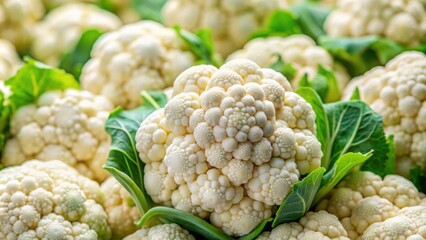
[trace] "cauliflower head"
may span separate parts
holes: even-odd
[[[24,51],[29,45],[31,41],[33,36],[34,28],[36,22],[42,18],[44,14],[44,8],[41,0],[0,0],[0,11],[2,16],[0,19],[0,38],[10,41],[17,49],[19,51]]]
[[[184,45],[174,30],[151,21],[141,21],[136,23],[124,26],[116,31],[110,32],[105,34],[96,42],[91,54],[92,58],[84,65],[80,79],[83,89],[102,95],[109,99],[115,105],[130,109],[139,106],[142,100],[140,94],[141,90],[161,90],[173,85],[174,79],[184,70],[194,64],[195,59],[191,52],[185,49]]]
[[[316,45],[315,41],[308,36],[304,35],[293,35],[288,37],[279,37],[257,38],[250,41],[244,45],[243,49],[237,51],[228,56],[227,60],[230,60],[240,58],[246,58],[256,62],[259,66],[264,67],[270,66],[277,61],[278,56],[280,56],[284,62],[289,63],[297,70],[295,77],[293,79],[289,79],[293,87],[297,88],[300,80],[304,74],[308,74],[309,77],[313,77],[317,73],[317,69],[320,64],[333,70],[336,76],[340,90],[343,90],[349,80],[349,76],[344,68],[339,64],[334,62],[332,57],[326,50],[321,47]]]
[[[157,225],[153,227],[149,228],[143,228],[124,238],[123,240],[157,240],[164,239],[185,240],[195,240],[195,237],[193,236],[185,229],[176,224],[172,223],[173,224],[167,224]]]
[[[190,31],[195,31],[202,28],[208,28],[212,29],[212,35],[216,50],[225,57],[232,52],[240,48],[249,40],[250,34],[262,27],[265,21],[267,15],[278,9],[287,8],[290,3],[294,2],[294,0],[271,0],[267,1],[249,0],[244,1],[236,0],[220,0],[212,1],[198,0],[194,1],[182,0],[170,0],[165,5],[163,9],[163,18],[166,25],[169,26],[180,25],[181,27]]]
[[[113,14],[99,8],[91,4],[76,3],[74,4],[67,4],[51,11],[35,28],[35,34],[31,50],[34,57],[52,66],[58,66],[62,56],[73,48],[83,33],[89,29],[98,29],[105,32],[113,30],[117,28],[121,25],[120,20]]]
[[[63,162],[56,160],[45,162],[37,160],[26,161],[23,165],[3,169],[0,173],[0,238],[13,240],[18,239],[110,239],[111,233],[107,223],[107,215],[102,207],[102,196],[99,184],[81,175]]]
[[[255,239],[260,240],[322,240],[349,240],[347,233],[343,226],[337,217],[323,210],[316,212],[307,212],[298,222],[294,222],[281,224],[276,227],[269,232],[265,232]]]
[[[101,168],[107,159],[110,143],[110,137],[104,129],[105,124],[113,105],[103,97],[94,95],[89,92],[69,89],[62,92],[48,92],[43,94],[36,103],[19,108],[16,112],[11,121],[11,138],[7,140],[2,158],[2,163],[6,166],[17,165],[29,160],[36,158],[44,161],[56,159],[60,160],[77,169],[82,175],[98,181],[104,180],[109,174]]]
[[[342,223],[348,234],[351,239],[392,239],[399,234],[403,235],[399,227],[395,229],[396,235],[387,230],[394,228],[395,221],[404,217],[402,213],[406,213],[406,218],[412,218],[414,226],[405,228],[406,223],[403,228],[411,230],[412,235],[419,233],[425,234],[423,227],[426,220],[425,216],[426,206],[419,206],[425,198],[424,194],[419,193],[413,183],[399,175],[388,175],[382,179],[381,177],[373,173],[360,171],[352,173],[348,176],[323,199],[316,206],[316,210],[325,210],[330,213],[336,215]],[[421,207],[418,213],[409,209]],[[366,236],[377,236],[377,238]],[[407,220],[408,225],[412,224]]]
[[[19,57],[14,46],[9,42],[5,40],[0,40],[0,81],[5,80],[14,75],[19,68],[21,67],[22,63],[22,62]]]
[[[101,185],[101,189],[102,193],[105,197],[103,205],[108,216],[108,224],[111,229],[113,239],[121,239],[126,236],[138,230],[138,227],[133,223],[141,217],[130,195],[127,191],[115,178],[111,176],[104,181]]]
[[[337,8],[327,17],[324,27],[328,35],[334,37],[356,37],[378,35],[388,38],[398,43],[409,45],[416,45],[420,43],[425,39],[426,29],[426,13],[422,3],[418,0],[407,0],[403,1],[397,0],[341,0],[337,2]]]
[[[210,218],[210,222],[224,231],[227,235],[240,236],[247,234],[263,220],[270,217],[275,207],[280,204],[301,175],[307,174],[320,166],[321,146],[315,135],[315,115],[310,105],[301,97],[292,91],[289,83],[281,74],[269,69],[263,69],[250,60],[244,59],[236,59],[228,62],[218,69],[208,65],[202,65],[191,67],[178,76],[174,84],[173,97],[164,108],[156,111],[142,122],[136,136],[136,145],[141,159],[145,164],[144,186],[154,202],[192,213],[203,218]]]
[[[397,173],[408,177],[409,170],[415,166],[419,166],[425,169],[426,150],[426,57],[423,53],[417,52],[404,52],[393,59],[384,67],[378,67],[374,68],[362,76],[353,80],[346,90],[345,94],[348,99],[354,88],[358,87],[360,93],[361,99],[370,105],[372,109],[383,116],[383,123],[386,134],[393,134],[396,151],[396,169]]]

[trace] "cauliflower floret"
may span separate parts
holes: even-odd
[[[212,28],[213,40],[219,53],[225,56],[242,47],[245,42],[249,40],[250,34],[261,28],[265,22],[266,16],[275,10],[280,9],[287,8],[290,3],[294,2],[294,0],[281,0],[259,1],[255,0],[239,1],[231,0],[208,1],[200,0],[195,1],[177,0],[172,0],[167,2],[163,9],[163,14],[164,21],[167,26],[179,25],[188,30],[195,31],[201,28]]]
[[[28,48],[33,36],[34,29],[36,22],[42,18],[44,14],[44,8],[41,0],[0,0],[0,10],[1,14],[0,23],[0,38],[10,41],[17,49],[20,52],[24,52]]]
[[[98,29],[105,32],[113,30],[117,28],[121,25],[120,20],[114,15],[91,4],[76,3],[74,4],[68,4],[53,10],[36,26],[34,40],[31,48],[34,57],[52,66],[58,66],[62,56],[73,48],[85,30],[92,29]]]
[[[18,55],[14,46],[9,42],[5,40],[0,40],[0,81],[5,80],[14,75],[19,68],[21,67],[22,63]]]
[[[83,88],[94,93],[103,95],[113,102],[114,105],[130,109],[139,106],[142,100],[140,94],[141,90],[161,90],[173,85],[173,82],[177,75],[187,68],[193,65],[195,59],[191,52],[186,49],[174,30],[165,27],[157,23],[149,21],[141,21],[136,23],[123,26],[115,31],[104,34],[101,38],[97,40],[91,53],[91,58],[85,65],[82,71],[81,78],[81,83]]]
[[[0,172],[0,239],[110,239],[111,233],[107,221],[107,216],[101,205],[102,195],[98,184],[80,175],[73,169],[62,162],[55,160],[44,162],[37,160],[30,160],[19,166],[7,168]]]
[[[180,227],[179,225],[173,223],[171,224],[165,224],[159,225],[149,228],[143,228],[128,236],[122,240],[141,240],[139,239],[148,240],[172,239],[179,240],[195,240],[195,238],[186,230]]]
[[[107,159],[110,142],[110,138],[104,129],[104,125],[112,108],[112,104],[103,97],[94,95],[86,91],[73,90],[69,89],[62,92],[48,92],[42,95],[36,103],[19,108],[11,121],[11,138],[7,140],[2,158],[2,163],[7,166],[20,164],[27,160],[35,158],[46,161],[54,159],[58,159],[77,169],[80,173],[90,178],[98,181],[102,181],[107,177],[107,173],[101,168]]]
[[[310,105],[296,94],[291,92],[291,86],[281,74],[270,69],[262,69],[251,60],[239,59],[228,62],[218,69],[207,65],[194,66],[183,72],[175,82],[173,96],[164,108],[155,112],[141,124],[136,137],[137,149],[141,158],[145,163],[145,188],[155,202],[171,206],[206,219],[210,216],[210,222],[232,236],[241,236],[250,232],[262,221],[272,215],[295,183],[299,181],[300,173],[307,174],[319,167],[322,155],[320,143],[315,136],[315,115]],[[158,151],[153,152],[154,146]]]
[[[424,161],[426,154],[424,150],[426,146],[426,114],[426,57],[423,53],[417,52],[404,52],[392,60],[384,67],[378,67],[374,68],[359,78],[354,79],[352,86],[348,86],[346,98],[349,98],[353,88],[358,87],[362,100],[369,104],[371,108],[383,116],[383,122],[385,133],[394,135],[395,148],[396,154],[396,172],[403,176],[408,176],[409,171],[412,167],[419,166],[426,170],[426,165]]]
[[[417,45],[423,40],[426,33],[426,13],[420,1],[416,0],[399,1],[395,0],[343,0],[337,2],[337,8],[327,18],[324,26],[327,34],[333,37],[356,37],[374,35],[381,35],[386,37],[399,43],[411,45]]]
[[[139,228],[133,223],[141,217],[130,195],[124,187],[113,177],[110,177],[101,184],[101,190],[105,198],[103,205],[108,216],[108,224],[111,229],[113,239],[121,239],[126,236],[134,232]]]
[[[338,86],[341,91],[343,90],[349,80],[349,76],[342,66],[334,62],[332,56],[324,49],[319,46],[309,37],[305,35],[293,35],[289,37],[280,37],[258,38],[252,40],[245,44],[243,49],[237,51],[228,56],[227,61],[239,58],[246,58],[255,62],[262,67],[268,67],[277,61],[278,56],[280,56],[284,62],[291,64],[297,71],[293,79],[289,79],[294,88],[298,87],[300,79],[306,74],[311,78],[317,73],[317,69],[319,64],[332,69],[336,76],[338,82]]]

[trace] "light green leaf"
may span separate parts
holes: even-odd
[[[303,33],[307,35],[316,40],[321,36],[326,35],[326,34],[323,28],[324,23],[331,11],[330,9],[320,4],[309,3],[305,3],[301,2],[303,3],[298,3],[292,6],[291,8],[294,13],[297,17],[297,21]]]
[[[290,63],[284,62],[280,54],[276,54],[277,60],[268,67],[284,75],[287,79],[287,80],[291,82],[295,76],[297,72],[297,71]]]
[[[132,7],[139,15],[139,16],[145,20],[152,20],[157,22],[162,23],[162,16],[161,12],[164,5],[167,1],[168,0],[131,0],[132,6]]]
[[[300,27],[294,14],[289,11],[280,9],[275,11],[268,16],[265,27],[256,32],[252,33],[251,39],[262,37],[277,36],[283,36],[283,37],[302,33]]]
[[[323,102],[330,102],[339,101],[341,97],[337,80],[333,72],[329,70],[325,67],[320,64],[316,73],[315,76],[309,79],[307,74],[304,74],[299,83],[299,87],[308,87],[313,89],[319,96]]]
[[[359,89],[357,86],[351,96],[350,100],[361,100],[360,91],[359,93]]]
[[[315,196],[314,203],[315,204],[320,200],[330,191],[353,169],[357,166],[362,164],[368,160],[372,155],[371,153],[366,154],[356,153],[347,153],[342,156],[337,160],[333,166],[323,177],[321,181],[321,185],[318,191]]]
[[[148,107],[152,107],[156,109],[160,109],[162,107],[160,106],[165,106],[168,100],[167,97],[163,91],[153,91],[151,90],[149,91],[144,90],[141,92],[142,98],[144,101],[144,105]]]
[[[96,41],[103,33],[102,31],[95,29],[89,29],[84,32],[81,36],[75,47],[63,56],[60,63],[59,67],[67,72],[71,74],[77,79],[79,79],[82,69],[84,65],[90,58],[90,54],[93,47]]]
[[[70,88],[78,89],[79,85],[73,76],[60,69],[53,68],[29,58],[25,58],[26,64],[19,70],[15,76],[5,81],[5,85],[9,86],[11,87],[12,95],[9,100],[12,106],[15,110],[21,107],[35,102],[39,96],[46,92],[56,90],[62,90]]]
[[[322,177],[326,170],[326,169],[322,167],[317,169],[312,172],[306,177],[299,182],[293,185],[291,190],[286,197],[283,202],[280,206],[272,223],[272,227],[276,227],[278,225],[286,222],[290,222],[295,221],[304,216],[311,206],[313,202],[315,195],[319,189]]]

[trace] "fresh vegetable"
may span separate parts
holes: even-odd
[[[408,176],[411,168],[418,166],[426,171],[426,154],[425,150],[426,142],[426,56],[418,52],[405,52],[392,60],[384,67],[376,67],[359,78],[353,80],[353,83],[348,87],[346,97],[349,98],[352,93],[354,88],[358,88],[362,100],[369,104],[372,108],[383,116],[383,123],[385,131],[388,135],[392,134],[394,137],[396,157],[396,172],[404,176]]]
[[[82,71],[80,78],[82,88],[91,92],[102,95],[109,99],[114,105],[126,108],[134,108],[143,102],[140,93],[143,90],[161,90],[171,86],[176,76],[184,70],[194,64],[195,59],[193,55],[180,40],[175,31],[165,27],[157,23],[149,21],[142,21],[137,23],[124,26],[116,31],[110,32],[105,34],[96,42],[91,55],[92,58],[87,62]]]
[[[120,20],[114,15],[93,5],[80,3],[80,4],[74,3],[76,4],[68,4],[53,10],[36,26],[35,31],[34,39],[31,50],[34,57],[52,66],[58,66],[63,55],[72,49],[76,44],[78,40],[85,30],[92,29],[98,29],[105,32],[113,30],[117,28],[121,25]]]
[[[123,239],[126,240],[138,240],[142,239],[147,240],[168,239],[183,240],[195,240],[195,238],[186,230],[180,227],[179,225],[173,223],[171,224],[165,224],[159,225],[149,228],[143,228],[128,236]]]
[[[111,233],[107,223],[107,216],[102,206],[102,197],[98,183],[90,180],[80,175],[72,168],[59,160],[44,162],[37,160],[30,160],[19,166],[2,169],[0,176],[0,239],[110,239]]]
[[[9,42],[5,40],[0,40],[0,80],[5,80],[14,75],[19,68],[22,64],[22,62],[19,57],[14,46]]]

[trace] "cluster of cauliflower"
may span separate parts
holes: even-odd
[[[194,64],[195,58],[192,53],[188,50],[173,29],[167,28],[158,23],[150,21],[141,21],[133,24],[126,25],[116,31],[110,32],[103,35],[96,43],[91,54],[91,59],[87,62],[82,71],[81,80],[82,88],[91,92],[102,95],[109,99],[115,105],[130,109],[138,106],[143,102],[140,93],[143,90],[161,90],[173,85],[174,79],[184,70]]]
[[[415,186],[409,180],[397,175],[388,175],[382,179],[381,177],[369,172],[358,171],[351,174],[347,177],[334,189],[316,207],[317,210],[325,210],[338,217],[346,230],[350,239],[356,240],[361,239],[367,240],[382,239],[405,239],[410,240],[426,238],[426,199],[424,194],[419,193]]]
[[[193,214],[206,219],[229,235],[240,236],[247,234],[263,220],[271,216],[275,207],[281,203],[293,185],[299,181],[299,177],[310,172],[319,167],[322,155],[320,143],[315,136],[315,115],[310,104],[292,91],[289,83],[281,74],[270,69],[263,69],[249,60],[239,59],[230,61],[218,69],[209,65],[193,66],[179,75],[174,84],[174,95],[164,108],[156,111],[143,121],[136,135],[136,146],[141,159],[145,164],[144,183],[146,191],[156,203],[167,205]]]
[[[324,25],[327,34],[332,37],[357,37],[375,35],[384,36],[398,43],[409,45],[417,45],[425,40],[426,30],[426,12],[421,1],[417,0],[339,0],[335,10],[329,15]]]
[[[426,57],[423,53],[417,52],[404,52],[392,60],[384,67],[378,67],[374,68],[361,77],[353,80],[346,90],[347,99],[352,93],[356,86],[359,90],[361,99],[367,103],[377,112],[383,117],[383,123],[385,131],[388,135],[392,134],[394,137],[397,161],[397,173],[408,177],[409,170],[416,166],[426,169],[426,92]]]

